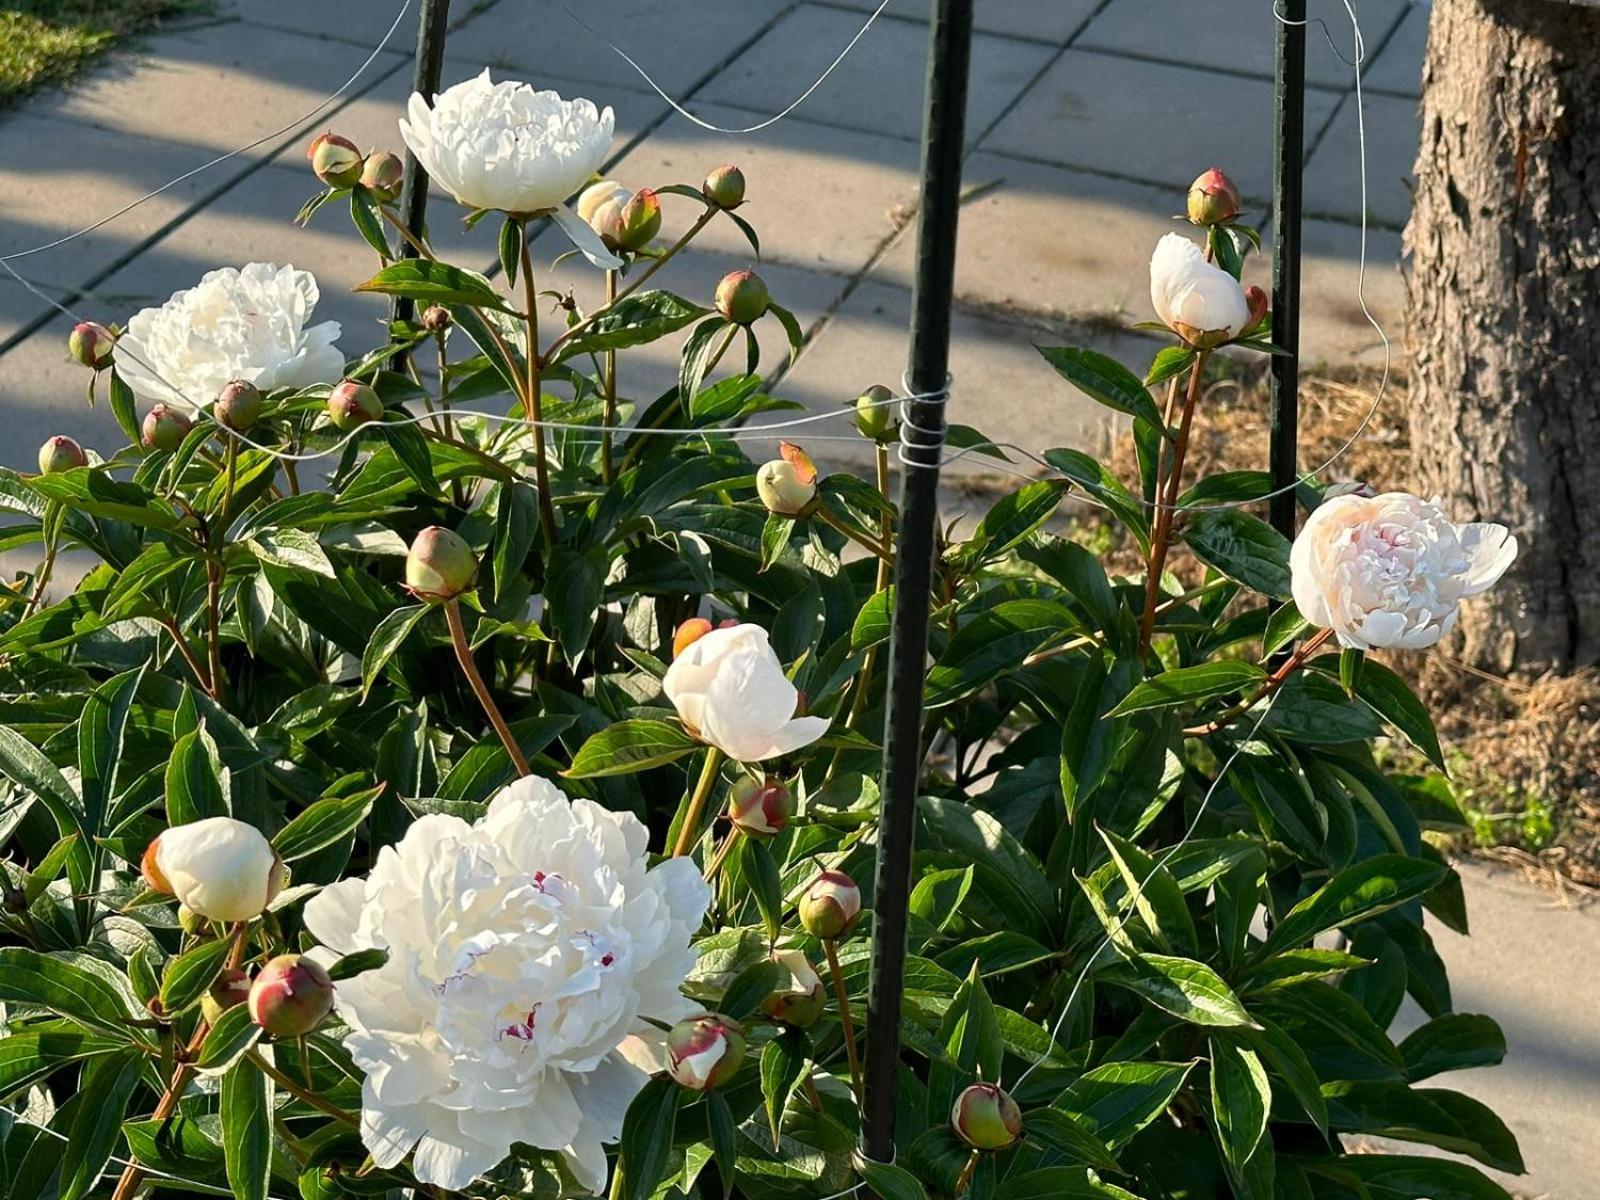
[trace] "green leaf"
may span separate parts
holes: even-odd
[[[571,768],[562,774],[566,777],[578,779],[630,774],[674,761],[700,749],[700,744],[693,739],[676,723],[651,719],[630,719],[615,724],[589,737],[575,756]]]
[[[781,514],[769,512],[764,523],[760,537],[760,572],[764,573],[777,563],[789,545],[791,537],[797,523],[795,518]]]
[[[730,832],[727,836],[739,836],[740,840],[735,852],[737,860],[738,876],[759,911],[770,940],[776,942],[782,931],[782,918],[785,905],[779,868],[772,853],[762,841]]]
[[[108,393],[110,411],[130,444],[138,445],[142,438],[135,394],[113,368],[109,376]]]
[[[1191,703],[1244,690],[1264,681],[1268,674],[1256,664],[1233,660],[1220,660],[1189,667],[1183,667],[1164,672],[1137,685],[1107,716],[1116,717],[1135,712]]]
[[[1163,428],[1160,412],[1145,385],[1138,377],[1115,360],[1096,352],[1083,349],[1035,347],[1056,371],[1092,399],[1117,411],[1146,420],[1158,428]]]
[[[622,1176],[617,1200],[650,1200],[659,1184],[667,1177],[679,1104],[684,1092],[667,1076],[658,1076],[647,1083],[634,1099],[627,1112],[620,1141],[618,1168]]]
[[[738,973],[729,984],[719,1006],[719,1012],[738,1021],[743,1021],[759,1010],[759,1006],[785,981],[785,970],[771,958],[760,958]]]
[[[381,784],[374,788],[341,797],[326,797],[315,802],[294,818],[274,839],[274,849],[285,862],[293,862],[339,841],[354,831],[367,816],[386,785]]]
[[[810,1065],[810,1043],[804,1032],[787,1028],[763,1048],[760,1061],[760,1074],[765,1110],[773,1139],[774,1151],[780,1147],[784,1113],[792,1096],[807,1076]]]
[[[1419,897],[1443,880],[1448,869],[1437,863],[1396,855],[1379,855],[1345,869],[1307,898],[1301,901],[1271,930],[1261,952],[1261,958],[1308,942],[1319,933],[1363,920]]]
[[[1282,1029],[1270,1021],[1260,1018],[1260,1031],[1246,1035],[1266,1064],[1270,1072],[1278,1077],[1318,1129],[1326,1134],[1328,1124],[1328,1112],[1319,1077],[1300,1045]]]
[[[232,945],[232,938],[218,938],[201,943],[171,960],[166,969],[159,994],[163,1013],[170,1016],[180,1013],[200,1000],[216,979],[226,960]]]
[[[910,1172],[893,1164],[876,1162],[858,1153],[854,1159],[854,1164],[872,1191],[882,1200],[926,1200],[927,1194],[921,1182]]]
[[[147,1017],[122,973],[89,955],[61,952],[47,955],[19,947],[0,947],[0,1000],[37,1005],[92,1026],[126,1037],[128,1033],[127,1020]]]
[[[95,884],[91,876],[91,861],[88,849],[89,836],[84,824],[82,808],[77,796],[56,767],[23,735],[6,726],[0,726],[0,771],[16,785],[43,803],[53,819],[61,838],[73,837],[77,840],[68,860],[69,875],[75,894],[82,894],[93,890]]]
[[[1491,1017],[1476,1014],[1450,1013],[1435,1018],[1413,1031],[1400,1043],[1399,1050],[1405,1062],[1406,1078],[1414,1083],[1442,1072],[1500,1064],[1506,1054],[1506,1041],[1499,1025]]]
[[[1059,471],[1091,497],[1107,507],[1133,533],[1141,548],[1148,551],[1150,538],[1149,516],[1145,505],[1131,494],[1118,478],[1092,457],[1080,451],[1063,448],[1046,450],[1043,456],[1050,465]]]
[[[407,297],[424,304],[459,304],[511,313],[509,308],[486,277],[478,273],[436,261],[420,259],[401,259],[385,267],[370,279],[351,290],[358,292],[368,292]]]
[[[1271,1104],[1271,1087],[1260,1059],[1253,1051],[1217,1037],[1210,1038],[1212,1107],[1218,1138],[1228,1163],[1233,1170],[1242,1174],[1265,1131]]]
[[[1065,1112],[1113,1148],[1119,1147],[1162,1114],[1178,1093],[1194,1064],[1138,1061],[1108,1063],[1084,1073],[1055,1100],[1053,1106]]]
[[[227,776],[214,742],[202,726],[178,738],[167,764],[164,777],[167,817],[171,825],[181,825],[212,817],[229,815],[230,805]]]
[[[253,1064],[243,1061],[222,1076],[219,1108],[227,1179],[237,1200],[267,1200],[271,1175],[273,1088],[271,1080]]]
[[[708,1127],[714,1157],[725,1193],[732,1191],[738,1159],[738,1134],[737,1123],[728,1102],[720,1092],[710,1091],[704,1098]]]
[[[1262,651],[1264,655],[1271,655],[1288,645],[1305,631],[1309,626],[1292,600],[1284,602],[1273,610],[1262,638]]]
[[[994,682],[998,675],[1022,668],[1027,656],[1048,642],[1073,620],[1070,610],[1052,601],[1037,599],[1005,600],[981,611],[959,629],[927,676],[924,707],[935,708],[950,704]]]
[[[493,598],[497,601],[508,593],[511,584],[521,570],[537,536],[539,519],[537,493],[529,483],[517,480],[500,485],[496,514],[495,533],[492,558]]]
[[[417,604],[399,608],[388,614],[379,622],[367,644],[362,656],[362,697],[364,701],[378,677],[415,627],[433,608],[428,604]]]
[[[633,294],[610,306],[579,334],[558,349],[551,362],[559,363],[573,357],[629,348],[650,343],[675,333],[709,314],[709,310],[671,292],[652,290]]]
[[[1014,915],[1020,929],[1048,945],[1060,934],[1056,890],[1030,854],[993,815],[955,800],[941,797],[921,796],[917,805],[929,829],[944,847],[972,863],[984,887],[994,889]]]
[[[893,585],[873,594],[861,608],[853,624],[850,637],[851,650],[857,652],[888,641],[890,634],[893,605]]]
[[[609,558],[605,547],[594,547],[581,553],[559,545],[551,554],[544,594],[556,635],[563,652],[569,662],[576,662],[582,655],[594,630],[600,607],[604,600],[604,584]]]
[[[1145,378],[1145,387],[1152,387],[1184,373],[1190,369],[1198,352],[1187,346],[1169,346],[1162,349],[1157,353]]]
[[[1195,960],[1158,954],[1143,954],[1121,966],[1102,971],[1099,977],[1138,993],[1159,1008],[1193,1024],[1220,1027],[1252,1027],[1255,1023],[1231,989],[1213,969]]]
[[[77,1102],[62,1155],[59,1200],[81,1200],[95,1187],[117,1144],[123,1119],[133,1091],[140,1078],[145,1056],[137,1053],[126,1053],[95,1060],[85,1067],[75,1098]]]
[[[1511,1200],[1510,1193],[1471,1166],[1437,1158],[1399,1155],[1360,1154],[1316,1161],[1302,1161],[1302,1165],[1310,1172],[1330,1179],[1350,1193],[1369,1197],[1373,1200]]]
[[[1067,489],[1058,481],[1040,480],[1026,484],[1013,492],[1007,493],[982,517],[969,540],[951,549],[947,557],[962,570],[971,571],[985,563],[999,558],[1026,539],[1055,513]]]
[[[281,527],[259,531],[245,543],[253,553],[264,562],[291,570],[304,572],[330,579],[336,578],[336,571],[314,534],[306,530]]]
[[[949,1058],[930,1062],[925,1112],[929,1124],[947,1123],[957,1095],[967,1086],[979,1079],[997,1080],[1002,1077],[1004,1047],[995,1008],[980,978],[975,962],[970,973],[960,986],[944,1015],[939,1037],[946,1047]]]
[[[253,1047],[263,1035],[263,1030],[253,1021],[247,1004],[239,1004],[225,1010],[215,1025],[209,1029],[196,1062],[197,1069],[203,1074],[216,1074],[231,1069],[244,1053]]]
[[[1025,1134],[1028,1139],[1041,1144],[1070,1161],[1103,1170],[1118,1171],[1118,1163],[1103,1140],[1065,1112],[1054,1108],[1041,1108],[1028,1111],[1025,1121]]]
[[[1501,1120],[1483,1104],[1459,1093],[1442,1089],[1414,1089],[1403,1083],[1383,1081],[1339,1081],[1323,1086],[1329,1105],[1330,1126],[1339,1132],[1360,1133],[1420,1143],[1475,1157],[1489,1167],[1519,1175],[1525,1170],[1517,1140]]]
[[[128,1044],[124,1038],[110,1038],[89,1034],[77,1027],[62,1023],[43,1028],[32,1026],[22,1027],[0,1038],[0,1103],[45,1079],[54,1072],[74,1062],[125,1048]]]
[[[524,240],[524,232],[522,223],[508,216],[502,225],[498,240],[498,255],[501,268],[510,287],[516,286]]]
[[[1133,1194],[1121,1188],[1103,1182],[1082,1167],[1055,1166],[1042,1168],[1007,1177],[993,1193],[993,1200],[1100,1200],[1139,1200]]]
[[[358,186],[352,189],[350,195],[351,218],[358,231],[367,243],[384,259],[393,258],[393,252],[388,243],[386,234],[373,197],[367,189]]]
[[[113,677],[89,695],[78,728],[78,753],[79,783],[86,833],[93,840],[106,831],[105,821],[117,783],[123,748],[124,733],[135,694],[143,677],[143,668]]]
[[[1188,954],[1198,951],[1198,937],[1193,919],[1178,885],[1166,868],[1132,842],[1102,828],[1099,832],[1145,926],[1163,947]]]
[[[352,952],[343,956],[328,966],[328,973],[333,982],[353,978],[368,971],[379,969],[389,961],[389,952],[381,948],[371,948]]]
[[[1211,509],[1199,513],[1185,527],[1184,540],[1197,557],[1226,577],[1266,596],[1285,600],[1290,596],[1289,540],[1259,518],[1236,509]]]
[[[1368,658],[1363,665],[1356,687],[1356,694],[1382,718],[1397,729],[1442,770],[1445,766],[1443,753],[1431,714],[1402,678],[1383,664]]]

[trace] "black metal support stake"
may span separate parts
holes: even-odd
[[[1286,490],[1269,500],[1269,515],[1272,525],[1290,539],[1296,533],[1296,498],[1292,487],[1297,477],[1298,400],[1300,327],[1301,259],[1305,125],[1306,0],[1279,0],[1276,40],[1275,106],[1276,112],[1274,200],[1275,233],[1273,259],[1273,341],[1290,354],[1271,358],[1270,429],[1270,474],[1272,491]]]
[[[412,89],[432,101],[439,90],[442,74],[445,45],[449,22],[449,0],[421,0],[419,28]],[[414,155],[408,151],[406,157],[403,189],[400,200],[401,218],[407,230],[420,240],[425,230],[429,177]],[[395,320],[411,320],[415,310],[414,301],[406,297],[397,297],[392,306],[392,314]],[[415,248],[401,238],[400,255],[405,258],[418,257]]]
[[[908,384],[913,395],[931,397],[912,401],[902,439],[907,463],[902,473],[901,515],[894,580],[895,597],[890,648],[881,816],[876,869],[864,1105],[865,1151],[873,1159],[885,1163],[894,1157],[895,1099],[914,822],[924,749],[921,743],[932,571],[936,549],[938,466],[944,441],[950,331],[973,18],[973,0],[933,0],[933,7]]]

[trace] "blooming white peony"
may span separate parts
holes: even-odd
[[[828,732],[829,721],[816,717],[794,717],[800,694],[784,674],[782,664],[770,646],[766,630],[757,625],[740,624],[707,632],[677,654],[663,679],[663,690],[690,731],[736,761],[754,762],[782,755],[814,742]]]
[[[251,263],[242,268],[224,268],[208,272],[195,287],[178,291],[162,306],[144,309],[133,317],[114,347],[116,371],[139,397],[192,411],[207,407],[227,383],[240,378],[264,390],[336,382],[344,370],[344,358],[335,345],[341,329],[336,321],[307,326],[320,297],[317,282],[310,272],[271,263]]]
[[[1240,334],[1250,323],[1250,307],[1242,286],[1230,273],[1208,262],[1199,246],[1180,234],[1168,233],[1160,239],[1151,260],[1151,302],[1161,321],[1194,346],[1215,346]]]
[[[388,951],[387,965],[339,983],[336,1010],[351,1029],[343,1042],[364,1073],[361,1137],[379,1167],[395,1166],[415,1147],[413,1170],[419,1180],[454,1192],[503,1160],[514,1142],[561,1153],[584,1186],[599,1191],[607,1174],[603,1144],[619,1138],[626,1109],[659,1062],[665,1036],[644,1018],[669,1025],[699,1009],[679,991],[697,956],[690,943],[711,898],[696,866],[685,857],[646,870],[647,831],[640,821],[585,800],[571,801],[547,780],[529,776],[503,790],[476,824],[443,815],[424,815],[395,846],[383,849],[369,877],[332,884],[305,906],[306,927],[329,949],[341,955],[373,947]]]
[[[1402,492],[1373,496],[1345,495],[1326,501],[1313,512],[1293,544],[1291,555],[1292,594],[1301,614],[1315,626],[1333,629],[1341,645],[1351,648],[1423,648],[1437,643],[1457,622],[1460,601],[1490,588],[1515,560],[1518,541],[1503,525],[1488,523],[1452,524],[1437,504]]]
[[[248,921],[261,914],[281,889],[287,872],[267,838],[254,826],[230,817],[213,817],[170,828],[161,833],[148,849],[141,869],[155,890],[173,895],[186,907],[207,919],[222,922]]]
[[[494,83],[486,71],[437,95],[431,108],[422,94],[414,92],[399,126],[403,139],[431,176],[463,206],[525,216],[547,212],[590,259],[610,267],[622,265],[583,221],[564,204],[600,168],[612,144],[615,122],[612,108],[601,110],[589,99],[564,100],[554,91],[537,91],[527,84],[508,81]]]

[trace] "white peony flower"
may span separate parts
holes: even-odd
[[[1250,307],[1242,285],[1226,271],[1206,261],[1201,249],[1181,234],[1169,233],[1161,238],[1151,259],[1151,302],[1161,321],[1194,346],[1205,347],[1218,345],[1242,333],[1251,321]]]
[[[1314,625],[1332,629],[1343,647],[1421,649],[1436,643],[1455,625],[1461,601],[1490,588],[1515,560],[1518,540],[1503,525],[1488,523],[1452,524],[1437,504],[1402,492],[1369,497],[1346,495],[1325,501],[1313,512],[1295,540],[1291,551],[1292,594],[1301,614]]]
[[[816,717],[794,717],[800,695],[785,674],[763,628],[748,623],[708,631],[677,653],[663,680],[663,690],[690,731],[738,762],[755,762],[785,754],[816,741],[828,731],[829,721]]]
[[[180,903],[206,919],[222,922],[248,921],[262,913],[284,884],[287,871],[266,837],[254,826],[229,817],[213,817],[166,829],[147,849],[141,867],[147,882],[157,891],[175,896]]]
[[[115,347],[116,371],[139,397],[191,411],[208,407],[225,385],[235,380],[249,381],[262,391],[335,382],[341,377],[345,360],[334,344],[341,333],[337,321],[307,326],[320,295],[312,273],[270,263],[251,263],[242,268],[225,268],[208,272],[195,287],[178,291],[161,307],[144,309],[131,319]]]
[[[615,120],[612,108],[601,110],[589,99],[564,100],[554,91],[537,91],[527,84],[506,81],[494,83],[486,71],[437,95],[431,108],[422,94],[414,92],[399,126],[403,139],[427,172],[463,206],[525,216],[548,213],[591,260],[603,266],[621,266],[594,232],[564,204],[601,167],[613,141]]]
[[[344,1044],[365,1073],[361,1137],[379,1167],[396,1166],[413,1148],[416,1178],[454,1192],[504,1159],[514,1142],[561,1153],[584,1186],[597,1191],[605,1184],[605,1143],[619,1138],[626,1109],[660,1062],[665,1036],[651,1021],[669,1025],[699,1009],[679,992],[698,955],[689,943],[710,901],[709,889],[689,858],[671,860],[646,870],[647,831],[639,820],[584,800],[571,801],[547,780],[529,776],[503,790],[476,824],[441,815],[422,816],[397,845],[383,849],[369,877],[332,884],[305,906],[305,925],[327,948],[341,955],[372,947],[388,950],[387,965],[339,983],[336,1010],[350,1028]]]

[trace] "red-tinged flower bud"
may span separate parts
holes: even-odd
[[[171,452],[178,448],[192,429],[192,422],[186,415],[165,404],[158,404],[146,415],[141,428],[142,442],[148,448]]]
[[[448,309],[441,305],[431,305],[423,312],[421,320],[423,328],[433,333],[440,333],[450,328],[453,322],[452,316]]]
[[[647,246],[659,233],[662,223],[662,208],[657,194],[652,189],[641,189],[632,196],[623,207],[618,218],[616,236],[617,243],[623,250],[636,251]]]
[[[744,775],[731,789],[728,812],[729,819],[734,827],[748,836],[756,838],[772,837],[783,831],[794,814],[794,804],[791,792],[780,780],[770,777],[761,783]]]
[[[471,547],[460,535],[444,527],[432,526],[421,531],[413,541],[406,560],[405,579],[407,589],[420,600],[429,603],[441,603],[454,599],[472,588],[479,565]]]
[[[202,1016],[208,1025],[215,1026],[226,1011],[248,1001],[252,990],[252,984],[249,975],[243,970],[235,968],[224,968],[201,1001]]]
[[[74,326],[68,340],[69,353],[74,360],[85,366],[98,371],[111,366],[116,338],[108,328],[95,322],[81,322]]]
[[[773,950],[771,959],[787,972],[788,980],[761,1004],[762,1013],[777,1022],[804,1029],[815,1023],[824,1012],[826,1000],[825,986],[819,974],[803,952],[791,949]]]
[[[770,292],[762,279],[751,270],[739,270],[727,274],[720,282],[715,293],[715,307],[719,314],[734,324],[748,326],[760,319],[768,310],[771,301]]]
[[[798,917],[803,928],[813,936],[826,940],[836,939],[848,933],[859,920],[862,910],[861,892],[854,880],[842,871],[828,870],[820,873],[803,894],[798,905]]]
[[[757,472],[756,481],[758,495],[769,512],[785,516],[798,516],[808,508],[816,497],[818,473],[814,462],[800,447],[786,442],[780,442],[780,458],[764,464]]]
[[[884,385],[874,385],[862,393],[855,402],[855,418],[858,431],[865,437],[877,442],[883,442],[889,439],[894,427],[894,392]]]
[[[349,188],[360,182],[364,166],[364,159],[356,145],[347,139],[329,132],[318,136],[308,145],[307,156],[316,175],[325,185],[334,188]]]
[[[252,1020],[273,1037],[300,1037],[315,1030],[333,1009],[334,985],[326,970],[314,961],[302,955],[288,954],[272,959],[263,967],[250,988],[248,1002]]]
[[[244,380],[235,380],[223,386],[213,406],[213,414],[217,421],[225,427],[236,432],[247,432],[259,418],[263,401],[262,393],[254,384]]]
[[[741,169],[732,165],[723,165],[710,172],[703,182],[702,193],[708,202],[724,210],[729,210],[739,207],[744,201],[746,193],[746,181]]]
[[[1238,215],[1240,207],[1240,194],[1236,186],[1219,168],[1213,167],[1198,177],[1191,186],[1187,200],[1187,216],[1192,223],[1204,226],[1224,225],[1233,221]]]
[[[48,475],[66,471],[87,465],[87,457],[80,444],[70,437],[57,435],[50,438],[41,446],[38,457],[38,463],[41,474]]]
[[[388,151],[376,151],[365,159],[359,181],[380,203],[390,203],[400,196],[404,181],[404,163],[398,156]]]
[[[1000,1151],[1015,1145],[1021,1139],[1023,1126],[1020,1108],[1010,1095],[994,1084],[978,1083],[970,1086],[960,1093],[952,1109],[951,1124],[960,1139],[974,1149],[982,1151]]]
[[[1249,320],[1246,329],[1251,329],[1258,325],[1267,314],[1270,306],[1270,298],[1267,292],[1259,286],[1253,285],[1245,289],[1245,294],[1249,309]]]
[[[712,625],[708,619],[696,617],[683,622],[675,632],[673,644],[674,659],[696,641],[712,630]]]
[[[383,412],[383,403],[374,388],[358,381],[347,379],[335,386],[330,393],[327,402],[327,411],[330,422],[341,432],[352,432],[367,423],[381,419]]]
[[[712,1014],[677,1023],[669,1033],[667,1040],[668,1068],[671,1077],[681,1086],[694,1092],[707,1092],[728,1083],[738,1072],[746,1053],[746,1040],[740,1023],[719,1014]]]

